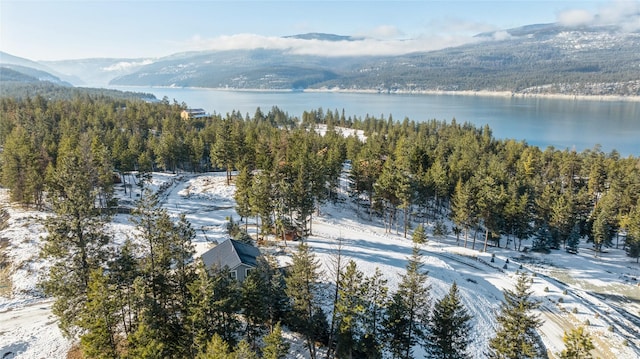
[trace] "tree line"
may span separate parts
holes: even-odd
[[[101,188],[113,186],[113,173],[165,171],[194,171],[226,170],[230,182],[232,171],[238,171],[236,200],[240,217],[258,217],[263,234],[275,229],[281,235],[289,228],[310,234],[311,215],[326,200],[337,200],[339,191],[347,192],[361,215],[383,222],[388,230],[402,231],[406,235],[412,222],[450,218],[456,225],[449,230],[464,238],[464,245],[475,248],[479,238],[484,251],[490,245],[511,247],[523,251],[522,241],[533,239],[529,249],[543,252],[560,248],[575,252],[580,239],[585,238],[594,245],[594,253],[598,256],[604,246],[623,246],[634,259],[640,255],[640,164],[636,157],[623,158],[615,150],[604,154],[597,145],[583,152],[549,147],[544,150],[515,140],[494,138],[488,125],[480,128],[467,123],[432,121],[416,122],[406,118],[402,121],[371,117],[355,118],[336,111],[310,110],[297,118],[274,106],[266,115],[259,107],[252,116],[233,112],[184,122],[178,114],[187,106],[165,99],[157,104],[87,95],[70,100],[46,100],[39,96],[20,101],[4,98],[0,103],[1,184],[11,189],[12,200],[28,205],[42,206],[45,178],[53,172],[64,143],[84,136]],[[366,140],[336,133],[336,127],[363,131]],[[350,164],[348,186],[341,187],[340,178],[344,163]],[[313,130],[320,124],[327,125],[326,135],[322,136]]]

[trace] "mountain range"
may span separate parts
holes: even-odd
[[[539,24],[477,35],[471,43],[439,50],[390,56],[343,56],[298,54],[288,49],[261,49],[188,52],[155,59],[90,59],[36,62],[1,53],[2,81],[19,81],[17,75],[9,70],[34,78],[61,84],[100,86],[163,86],[243,89],[301,90],[312,89],[332,89],[356,91],[403,92],[445,91],[509,91],[514,93],[541,94],[606,95],[640,96],[640,32],[623,32],[614,27],[598,26],[571,28],[553,24]],[[302,41],[324,41],[346,46],[363,39],[338,35],[313,33],[287,37]]]

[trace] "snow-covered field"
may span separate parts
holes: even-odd
[[[532,290],[543,304],[539,314],[545,323],[538,331],[551,357],[563,349],[562,336],[564,331],[589,321],[588,330],[594,340],[599,358],[640,358],[640,266],[618,249],[610,249],[597,260],[585,243],[577,256],[558,251],[548,255],[528,254],[522,258],[521,253],[492,247],[487,253],[457,246],[455,237],[433,237],[428,229],[429,242],[423,246],[425,268],[429,273],[432,301],[445,295],[454,280],[458,284],[463,302],[474,316],[471,351],[474,358],[484,358],[488,342],[495,330],[494,319],[502,300],[502,289],[512,287],[517,269],[535,274]],[[47,266],[37,257],[43,228],[37,221],[43,214],[18,208],[8,203],[8,192],[0,188],[0,207],[9,212],[8,227],[0,231],[0,262],[9,263],[8,275],[12,283],[0,289],[0,358],[64,358],[72,343],[63,338],[50,311],[51,300],[40,296],[36,283]],[[332,259],[339,247],[342,255],[355,260],[360,270],[370,275],[378,266],[386,276],[391,290],[395,289],[399,275],[405,268],[407,257],[411,254],[412,242],[398,234],[386,234],[380,222],[358,217],[348,201],[342,204],[323,206],[320,216],[314,216],[313,233],[308,242],[324,265],[328,282]],[[224,174],[178,175],[155,173],[150,187],[161,192],[162,205],[172,214],[184,213],[196,231],[196,251],[201,253],[226,237],[226,218],[239,219],[233,208],[234,185],[226,186]],[[131,231],[131,225],[126,215],[116,215],[111,227],[117,242],[122,242]],[[291,337],[297,344],[292,347],[291,358],[305,358],[305,352],[299,339]],[[278,248],[262,248],[283,253],[292,252],[297,242],[279,243]],[[134,193],[117,193],[122,199],[135,200],[138,189],[134,187]],[[422,351],[416,347],[416,356],[421,357]],[[491,263],[491,253],[495,253],[495,261]]]

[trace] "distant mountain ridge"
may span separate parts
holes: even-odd
[[[448,91],[509,91],[514,93],[535,94],[606,95],[640,96],[640,32],[621,32],[613,27],[565,27],[558,24],[535,24],[517,28],[478,34],[474,43],[440,50],[389,56],[328,56],[299,54],[289,49],[269,49],[201,51],[174,54],[158,59],[93,59],[58,61],[48,61],[43,64],[60,73],[92,83],[117,85],[289,90],[323,89],[355,91],[404,92]],[[285,37],[302,41],[329,42],[335,46],[363,40],[355,37],[318,33],[309,33]]]
[[[362,38],[360,37],[345,36],[341,35],[321,33],[307,33],[305,34],[294,35],[288,36],[283,37],[286,38],[291,38],[307,40],[333,41],[353,41],[362,40]]]

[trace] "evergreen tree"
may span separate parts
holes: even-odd
[[[245,321],[245,335],[250,344],[255,346],[257,339],[267,331],[269,322],[269,302],[268,294],[270,291],[268,277],[264,276],[259,270],[251,270],[241,285],[241,306]]]
[[[418,344],[424,344],[428,334],[429,299],[428,295],[430,287],[426,284],[427,280],[427,273],[422,271],[422,255],[418,246],[414,244],[412,255],[408,260],[406,272],[402,277],[397,289],[387,306],[387,315],[384,321],[385,333],[389,348],[394,357],[408,359],[412,357],[412,347]]]
[[[291,304],[286,292],[286,283],[285,278],[282,272],[277,266],[276,259],[266,254],[262,254],[258,259],[258,264],[255,270],[256,274],[260,274],[267,286],[267,290],[263,292],[261,300],[265,303],[266,308],[265,311],[266,319],[265,324],[269,326],[269,331],[272,331],[275,324],[282,321],[291,311]]]
[[[165,344],[166,356],[182,356],[189,352],[192,346],[191,337],[187,330],[186,315],[190,295],[188,287],[193,280],[193,272],[192,259],[193,249],[191,241],[195,234],[183,215],[175,225],[167,212],[160,206],[157,195],[146,193],[140,200],[134,212],[131,220],[136,226],[139,243],[140,269],[142,280],[139,290],[142,297],[143,305],[142,313],[147,325],[153,329],[160,337],[156,339]]]
[[[578,251],[578,247],[580,243],[580,229],[579,224],[580,223],[576,222],[573,227],[567,239],[566,246],[567,253],[568,252],[573,253],[577,253]]]
[[[426,244],[427,242],[427,237],[425,232],[424,227],[421,223],[414,231],[412,236],[412,240],[415,245]]]
[[[533,241],[532,246],[532,250],[542,252],[548,252],[552,241],[552,237],[547,222],[543,222],[538,228]]]
[[[628,231],[625,243],[627,255],[632,258],[636,258],[636,262],[640,261],[640,202],[631,212],[628,217],[628,221],[627,228],[628,226]]]
[[[211,278],[213,286],[213,294],[211,306],[213,317],[211,319],[213,323],[214,332],[219,335],[227,343],[232,346],[236,343],[237,337],[241,329],[241,323],[238,314],[240,311],[241,293],[238,281],[230,277],[228,268],[213,268],[211,271]]]
[[[245,232],[248,232],[248,218],[254,214],[252,210],[251,202],[252,176],[250,171],[247,166],[244,166],[236,178],[236,190],[234,194],[234,198],[236,202],[236,211],[245,222]]]
[[[256,238],[260,238],[260,234],[264,235],[270,233],[272,225],[272,218],[271,216],[274,208],[272,196],[271,179],[269,173],[263,171],[255,175],[253,179],[250,201],[251,207],[254,214],[261,220],[260,227],[256,219],[256,230],[258,237]]]
[[[363,292],[363,273],[358,270],[355,262],[351,259],[344,270],[343,274],[340,278],[338,298],[335,308],[337,334],[335,338],[336,348],[335,352],[338,358],[351,358],[353,354],[358,348],[362,335],[365,307]]]
[[[116,298],[119,315],[119,322],[125,335],[131,334],[134,329],[134,324],[139,312],[141,306],[138,302],[135,293],[135,280],[140,276],[137,259],[134,255],[137,249],[133,242],[127,238],[124,244],[117,249],[114,259],[109,264],[109,276],[112,283],[117,294]]]
[[[531,299],[532,292],[530,291],[531,283],[528,276],[524,273],[518,273],[516,285],[514,290],[504,289],[504,301],[501,306],[501,310],[496,319],[499,327],[494,337],[489,341],[490,353],[490,358],[497,359],[515,359],[536,358],[538,355],[538,340],[536,329],[543,324],[537,316],[529,313],[539,307],[540,303]]]
[[[316,331],[318,323],[314,323],[314,319],[317,319],[317,313],[320,307],[320,303],[317,294],[320,271],[320,265],[314,254],[311,251],[308,245],[303,242],[299,244],[297,250],[293,255],[289,274],[286,278],[286,292],[292,303],[292,313],[293,317],[291,327],[300,332],[304,335],[306,344],[309,350],[310,358],[316,359],[316,348],[315,344],[318,338],[316,338]],[[326,317],[322,320],[326,323]]]
[[[213,145],[210,151],[210,158],[214,167],[225,168],[226,172],[226,182],[229,186],[231,178],[231,175],[236,157],[236,151],[234,142],[231,133],[232,129],[230,124],[231,120],[226,118],[218,128]]]
[[[54,215],[45,220],[45,227],[48,233],[44,240],[41,256],[52,261],[48,279],[42,283],[46,293],[55,297],[52,311],[60,319],[59,325],[65,335],[75,336],[80,315],[85,309],[91,270],[101,267],[106,261],[106,246],[111,239],[105,228],[110,218],[95,207],[96,195],[95,187],[91,177],[92,168],[90,158],[69,143],[59,157],[55,172],[50,172],[49,187],[49,197],[52,203]]]
[[[229,344],[222,339],[218,334],[214,334],[208,342],[207,342],[205,351],[198,354],[195,358],[198,359],[231,359],[233,358]]]
[[[135,359],[162,359],[166,358],[166,346],[165,342],[161,340],[161,334],[153,327],[148,325],[148,320],[142,319],[135,332],[128,336],[127,341],[127,347],[126,358]]]
[[[208,271],[202,261],[198,261],[197,276],[193,282],[189,285],[190,299],[187,316],[188,330],[193,339],[193,352],[200,353],[205,351],[209,341],[216,332],[216,327],[214,305],[214,286]]]
[[[118,358],[118,346],[120,338],[117,329],[117,318],[116,313],[117,307],[116,292],[106,276],[101,269],[92,270],[88,289],[86,309],[81,314],[79,325],[84,331],[80,340],[83,355],[89,358]]]
[[[430,334],[430,340],[431,346],[426,349],[431,351],[430,357],[440,359],[464,359],[470,357],[467,348],[470,341],[468,336],[471,328],[470,323],[472,317],[461,302],[455,281],[452,285],[448,294],[434,304],[434,308],[431,319]]]
[[[287,356],[290,345],[283,340],[281,327],[280,322],[278,322],[271,333],[264,337],[263,342],[264,340],[265,345],[263,349],[263,359],[283,359]]]
[[[559,355],[560,359],[590,359],[594,357],[590,353],[595,347],[589,334],[585,332],[584,327],[581,326],[573,329],[569,332],[564,332],[563,341],[565,344],[565,348]]]
[[[231,356],[232,359],[259,359],[258,355],[255,351],[251,349],[251,347],[247,341],[243,339],[239,342]]]
[[[391,234],[394,224],[397,231],[397,210],[403,200],[398,196],[403,193],[404,187],[404,176],[393,162],[393,160],[389,159],[384,164],[382,172],[378,178],[374,185],[375,194],[375,198],[381,202],[383,206],[382,211],[382,215],[384,219],[386,232]]]
[[[379,268],[376,267],[375,273],[370,277],[365,278],[363,285],[363,299],[365,307],[363,315],[362,336],[360,342],[360,351],[364,357],[371,359],[376,359],[381,358],[383,346],[383,328],[382,323],[386,313],[386,305],[388,301],[388,292],[387,281],[383,276]]]
[[[464,229],[464,247],[467,248],[468,237],[470,228],[476,225],[477,221],[477,208],[476,203],[473,199],[473,191],[468,183],[463,183],[460,179],[456,185],[451,203],[452,205],[452,218],[455,224]]]

